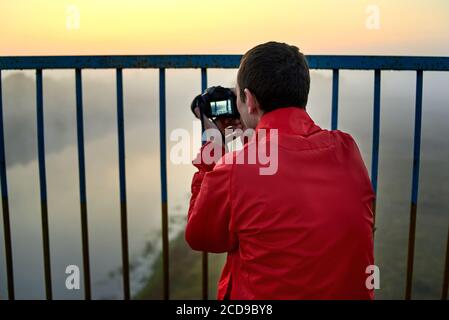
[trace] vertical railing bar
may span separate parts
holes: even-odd
[[[206,252],[202,252],[202,296],[203,300],[208,300],[208,253]],[[204,92],[207,88],[207,68],[201,68],[201,82],[202,92]],[[204,126],[202,126],[202,131],[205,131],[204,130]],[[203,135],[204,132],[202,132],[202,137]],[[202,138],[203,143],[205,142]]]
[[[449,280],[449,226],[448,228],[447,241],[446,246],[446,250],[445,263],[443,279],[442,294],[441,296],[442,300],[447,300],[448,296]]]
[[[376,197],[373,202],[373,209],[374,227],[375,231],[376,203],[377,194],[378,172],[379,150],[380,124],[380,108],[381,86],[381,70],[376,68],[374,76],[374,94],[373,117],[373,135],[372,152],[371,175],[371,180],[373,189],[376,195]]]
[[[165,75],[165,68],[159,68],[159,115],[160,137],[160,166],[161,188],[161,203],[162,237],[163,265],[163,298],[168,301],[169,298],[169,250],[168,227],[168,218],[167,195],[167,172],[166,149],[166,98]]]
[[[124,296],[124,300],[130,300],[129,264],[128,241],[127,210],[126,191],[125,151],[124,124],[123,97],[123,84],[122,69],[117,67],[116,72],[117,107],[117,118],[118,140],[119,166],[120,201],[121,223],[121,234],[122,256],[123,284]]]
[[[411,299],[412,291],[413,268],[414,258],[415,236],[416,227],[417,207],[418,196],[419,176],[420,157],[421,135],[422,105],[423,79],[423,70],[417,70],[416,90],[415,113],[414,143],[413,162],[412,186],[411,201],[410,218],[409,233],[408,252],[407,267],[406,286],[405,299]]]
[[[3,110],[1,68],[0,70],[0,179],[2,196],[3,218],[4,237],[5,245],[6,272],[7,274],[7,282],[8,300],[15,300],[14,286],[13,263],[11,232],[9,209],[6,166],[5,153],[4,135],[4,131]]]
[[[83,265],[84,277],[84,292],[86,300],[91,300],[90,263],[89,251],[88,230],[87,205],[86,187],[85,168],[84,134],[83,117],[82,79],[81,69],[75,69],[76,85],[76,106],[77,128],[78,157],[79,175],[80,205],[81,220],[82,240]]]
[[[37,129],[38,151],[38,160],[39,172],[40,190],[41,206],[42,232],[43,244],[44,264],[45,282],[46,296],[47,300],[52,300],[51,268],[50,257],[49,228],[48,215],[47,194],[46,171],[45,157],[44,128],[43,93],[42,69],[36,69],[36,95],[37,117]]]
[[[338,116],[339,84],[339,69],[333,69],[332,91],[332,105],[331,124],[331,128],[332,130],[336,130],[338,126]]]

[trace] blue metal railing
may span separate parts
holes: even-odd
[[[91,299],[91,293],[87,214],[87,200],[85,166],[82,90],[82,69],[116,69],[117,115],[121,225],[121,237],[124,298],[130,300],[129,266],[126,189],[123,84],[122,70],[130,68],[159,68],[159,114],[160,136],[160,159],[163,271],[163,299],[169,299],[169,277],[167,189],[166,142],[166,106],[165,69],[170,68],[201,68],[201,90],[207,88],[207,68],[239,68],[241,55],[146,55],[144,56],[46,56],[24,57],[0,57],[0,178],[2,201],[8,295],[9,299],[14,299],[14,281],[10,221],[5,156],[1,74],[2,70],[36,69],[37,139],[42,225],[46,299],[52,299],[52,283],[51,278],[47,199],[44,135],[43,88],[42,69],[75,69],[77,133],[81,219],[85,299]],[[405,298],[410,300],[412,291],[413,267],[419,180],[423,79],[423,71],[449,71],[449,57],[407,57],[385,56],[333,56],[315,55],[307,57],[310,68],[332,70],[332,95],[331,128],[338,129],[339,70],[374,70],[373,132],[371,178],[374,191],[377,192],[380,122],[381,70],[416,71],[416,86],[413,163],[407,269]],[[442,294],[442,299],[447,299],[449,282],[449,230],[448,235]],[[208,299],[208,260],[207,253],[203,253],[202,260],[203,271],[202,276],[203,299]],[[376,204],[372,206],[375,213]]]

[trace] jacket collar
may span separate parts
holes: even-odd
[[[293,106],[276,109],[267,113],[263,114],[256,128],[256,132],[259,129],[277,129],[280,134],[308,136],[321,130],[321,128],[315,124],[308,114],[305,109]]]

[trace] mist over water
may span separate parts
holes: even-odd
[[[92,298],[122,298],[119,186],[115,77],[115,70],[83,70],[83,89],[87,198],[92,287]],[[376,262],[381,272],[381,288],[375,294],[380,299],[400,298],[404,297],[411,187],[415,94],[415,72],[382,72],[381,129],[375,248]],[[44,288],[36,128],[35,79],[33,71],[10,72],[4,71],[2,75],[6,158],[12,233],[16,295],[18,299],[44,299]],[[124,70],[124,100],[127,198],[132,292],[136,293],[151,275],[154,258],[160,250],[161,223],[159,145],[159,85],[158,70]],[[44,110],[48,205],[54,298],[59,299],[83,299],[83,290],[68,291],[65,287],[65,266],[72,264],[82,267],[74,71],[51,71],[44,71]],[[449,220],[449,138],[449,91],[449,73],[424,72],[424,87],[420,187],[417,224],[413,297],[438,299],[441,291],[446,237]],[[370,173],[371,167],[373,87],[374,72],[340,71],[339,129],[349,133],[356,139]],[[171,131],[183,127],[192,133],[194,119],[189,108],[191,100],[201,89],[200,70],[167,70],[166,74],[167,110],[167,160],[170,149],[176,142],[169,140]],[[187,211],[191,178],[195,170],[192,165],[174,165],[168,161],[168,203],[172,237],[182,229]],[[313,71],[310,97],[307,111],[321,128],[330,128],[332,77],[329,71]],[[208,69],[208,85],[234,86],[236,71]],[[3,227],[0,221],[0,297],[6,297]],[[171,281],[176,281],[176,275],[171,275]],[[196,291],[192,297],[201,296]]]

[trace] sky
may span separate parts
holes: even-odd
[[[339,0],[269,0],[245,1],[237,0],[215,1],[189,0],[68,0],[0,0],[0,56],[22,55],[169,54],[239,54],[260,43],[272,40],[294,44],[307,54],[336,54],[449,55],[449,2],[444,0]]]

